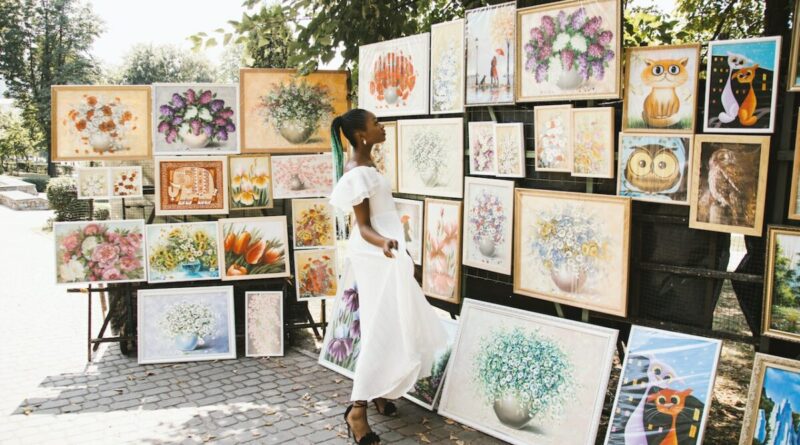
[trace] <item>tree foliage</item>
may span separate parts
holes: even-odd
[[[202,54],[191,52],[187,52],[174,45],[137,44],[124,57],[122,66],[118,72],[111,75],[109,79],[112,83],[134,85],[146,85],[159,82],[214,82],[216,75],[215,69],[207,58]]]
[[[793,307],[797,306],[797,295],[800,295],[800,278],[797,273],[796,269],[792,268],[792,259],[786,256],[783,252],[782,248],[779,244],[776,246],[773,285],[773,293],[775,302],[781,306]]]
[[[35,154],[37,150],[37,146],[41,140],[41,135],[35,133],[35,128],[26,128],[22,118],[17,114],[10,112],[0,112],[0,169],[5,170],[6,161],[11,160],[26,159]]]

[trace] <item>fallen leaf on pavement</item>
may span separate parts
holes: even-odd
[[[23,410],[23,414],[27,416],[28,416],[34,411],[31,408],[27,407]]]
[[[446,418],[445,417],[444,422],[449,425],[454,425],[455,423],[454,421],[448,418]]]
[[[333,430],[333,426],[330,424],[326,424],[324,427],[324,429],[329,430],[327,431],[331,431]]]
[[[459,440],[458,436],[457,436],[452,433],[450,433],[450,435],[449,439],[452,441],[457,441]]]
[[[422,433],[417,433],[417,434],[419,438],[420,442],[425,443],[431,443],[431,441]]]
[[[343,379],[342,379],[336,378],[338,379],[334,379],[334,382],[338,384],[342,383],[343,381]]]
[[[208,435],[203,438],[203,443],[208,442],[216,438],[216,436],[212,435]]]
[[[467,426],[463,425],[461,425],[462,429],[466,430],[464,431],[470,431],[472,432],[477,431]]]
[[[152,375],[156,375],[156,373],[151,371],[147,371],[145,374],[145,377],[152,376]]]
[[[422,419],[421,424],[425,425],[426,424],[429,422],[429,419],[425,417],[422,417]]]
[[[254,430],[250,433],[255,437],[257,437],[261,435],[262,434],[258,431]]]

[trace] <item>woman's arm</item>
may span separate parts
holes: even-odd
[[[354,210],[361,237],[369,243],[382,249],[385,256],[389,258],[394,258],[394,254],[390,250],[399,248],[397,240],[390,239],[383,236],[373,229],[371,225],[370,218],[369,199],[364,199],[362,202],[354,206]]]

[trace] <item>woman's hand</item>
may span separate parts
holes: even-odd
[[[394,258],[394,254],[392,252],[393,249],[396,250],[398,249],[398,241],[393,239],[386,238],[383,242],[382,247],[384,255],[389,258]]]

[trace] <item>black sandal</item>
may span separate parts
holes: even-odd
[[[391,401],[385,398],[385,402],[383,411],[381,411],[378,404],[377,399],[372,401],[375,405],[376,410],[379,414],[387,416],[396,416],[398,411],[396,405]]]
[[[380,438],[377,434],[372,431],[369,432],[360,439],[357,439],[354,432],[352,432],[351,426],[348,420],[348,416],[354,406],[362,407],[367,408],[367,402],[359,402],[355,402],[347,408],[344,414],[344,419],[348,429],[348,435],[353,437],[354,442],[358,445],[369,445],[380,444]]]

